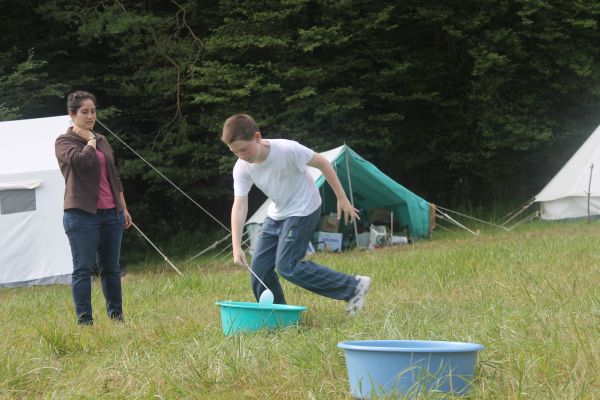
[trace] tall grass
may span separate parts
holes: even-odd
[[[309,307],[298,328],[223,337],[216,300],[252,301],[247,271],[231,266],[216,265],[206,260],[184,265],[185,278],[177,276],[162,262],[145,262],[144,268],[135,265],[123,278],[126,324],[115,323],[106,318],[100,286],[94,283],[93,302],[96,324],[82,329],[76,326],[69,286],[0,289],[0,398],[147,399],[201,398],[220,399],[350,399],[350,395],[343,354],[336,346],[339,341],[355,339],[416,339],[479,342],[487,347],[480,354],[477,376],[469,399],[600,399],[600,223],[534,224],[522,227],[518,232],[484,231],[478,238],[455,232],[436,234],[432,240],[392,249],[316,255],[316,260],[344,272],[372,275],[373,284],[364,312],[355,318],[346,318],[341,302],[323,298],[284,282],[288,302]]]

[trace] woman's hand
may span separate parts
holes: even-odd
[[[124,209],[124,227],[125,229],[129,229],[132,225],[132,218],[127,209]]]
[[[83,128],[76,126],[78,125],[73,125],[72,130],[73,128],[73,132],[86,141],[86,142],[95,137],[94,133],[90,130]]]

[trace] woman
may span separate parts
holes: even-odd
[[[67,101],[68,112],[74,125],[57,138],[55,144],[56,157],[65,180],[64,209],[63,224],[70,243],[73,261],[72,292],[78,324],[83,325],[93,325],[91,298],[91,278],[94,265],[98,264],[108,315],[112,320],[123,321],[121,283],[119,258],[123,228],[129,228],[133,223],[126,206],[122,184],[116,170],[112,149],[105,137],[93,131],[96,118],[96,98],[89,92],[77,91],[69,94]]]

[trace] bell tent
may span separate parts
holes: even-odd
[[[434,226],[434,206],[410,191],[378,169],[375,165],[366,160],[345,144],[334,149],[321,153],[330,163],[336,171],[344,189],[356,208],[362,211],[361,219],[373,209],[386,209],[393,212],[394,220],[398,221],[398,231],[403,228],[407,231],[408,235],[413,238],[427,238]],[[323,201],[321,210],[322,216],[336,211],[337,203],[335,195],[318,169],[307,167],[319,190]],[[265,218],[271,202],[268,198],[247,221],[245,226],[251,242]]]
[[[541,218],[545,220],[555,220],[579,218],[600,215],[600,125],[563,167],[535,198],[534,201],[540,203]]]
[[[54,143],[57,136],[65,132],[71,122],[67,115],[56,117],[0,122],[0,287],[8,287],[40,284],[71,283],[72,260],[67,237],[62,224],[64,188],[64,180],[59,169],[54,150]]]

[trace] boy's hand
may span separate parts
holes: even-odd
[[[357,209],[353,207],[347,197],[342,198],[344,199],[338,200],[337,205],[337,219],[339,220],[344,213],[344,223],[347,225],[349,222],[353,224],[356,219],[360,220]]]
[[[233,261],[235,265],[241,266],[248,267],[248,263],[245,254],[243,250],[239,249],[240,250],[234,250],[233,253],[233,257],[234,257]]]

